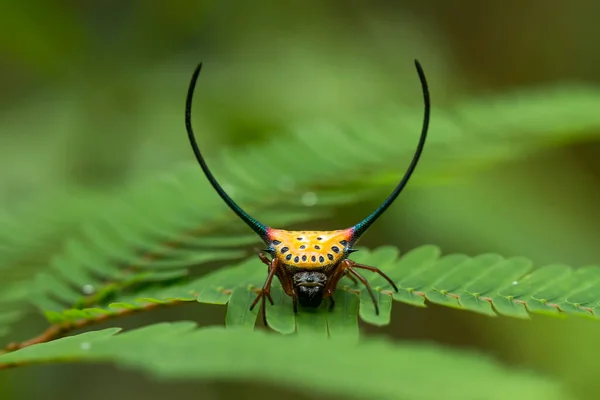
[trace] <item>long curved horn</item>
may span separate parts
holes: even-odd
[[[185,123],[190,143],[197,160],[206,176],[208,180],[219,195],[228,206],[255,232],[262,238],[266,240],[268,227],[254,219],[232,200],[215,178],[207,165],[200,151],[192,128],[191,119],[191,115],[192,101],[197,80],[201,70],[202,62],[196,68],[192,76],[186,100],[185,117]]]
[[[430,99],[428,87],[424,72],[418,60],[414,60],[421,84],[424,100],[424,117],[421,135],[413,158],[405,174],[397,186],[389,196],[379,207],[363,220],[353,227],[352,243],[356,242],[365,231],[380,217],[395,200],[406,185],[415,169],[420,157],[425,144],[428,128],[430,116]]]

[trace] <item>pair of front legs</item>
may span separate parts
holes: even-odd
[[[373,291],[368,281],[360,274],[355,269],[364,269],[378,274],[388,281],[397,293],[398,291],[397,286],[387,275],[377,268],[357,263],[351,260],[345,259],[340,264],[333,273],[330,281],[326,288],[326,291],[330,300],[330,304],[329,311],[333,310],[335,303],[333,297],[333,293],[335,290],[338,282],[343,276],[347,276],[357,285],[357,278],[367,289],[375,308],[376,315],[379,315],[379,308],[377,300]],[[282,276],[283,274],[276,274],[281,267],[278,259],[269,260],[263,253],[257,253],[262,262],[268,266],[268,276],[250,308],[251,311],[262,298],[261,307],[264,325],[267,326],[266,313],[266,304],[265,297],[273,305],[274,303],[270,294],[272,280],[275,275]],[[297,313],[297,296],[290,282],[282,282],[285,292],[292,297],[294,313]]]

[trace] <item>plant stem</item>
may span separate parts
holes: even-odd
[[[163,303],[149,303],[141,307],[122,309],[112,313],[100,315],[94,318],[78,320],[79,321],[51,325],[45,331],[39,335],[26,341],[10,343],[0,353],[0,355],[12,352],[33,345],[48,342],[62,337],[74,330],[82,328],[111,319],[129,315],[135,313],[149,311],[160,306],[172,306],[186,303],[189,301],[174,300]],[[21,364],[0,364],[0,370],[23,365]]]

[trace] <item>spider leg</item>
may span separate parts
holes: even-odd
[[[330,297],[329,295],[330,303],[328,311],[331,312],[334,310],[335,306],[335,301],[333,297],[333,294],[330,290]]]
[[[378,268],[365,265],[356,263],[350,260],[348,260],[351,264],[352,262],[352,267],[362,269],[364,269],[378,274],[388,281],[397,293],[398,291],[397,285],[385,274],[385,273],[378,269]]]
[[[356,284],[357,286],[358,282],[349,272],[345,270],[344,272],[344,276],[348,278],[352,281],[355,286]]]
[[[266,255],[265,255],[263,251],[258,250],[257,253],[258,256],[261,261],[268,266],[272,265],[271,264],[271,260],[268,259]]]
[[[255,307],[258,301],[262,299],[261,306],[263,317],[263,322],[265,326],[268,326],[266,316],[266,306],[265,297],[269,300],[272,305],[274,304],[270,294],[270,290],[273,278],[278,267],[278,263],[277,260],[273,260],[269,266],[269,273],[262,288],[250,307],[250,311]]]
[[[367,280],[355,270],[354,271],[352,262],[348,260],[344,260],[344,268],[357,278],[366,288],[374,304],[375,310],[376,315],[379,315],[379,307],[375,296],[371,286]]]

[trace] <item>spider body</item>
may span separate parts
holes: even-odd
[[[310,269],[326,268],[337,264],[345,258],[351,250],[349,245],[353,232],[352,228],[342,230],[330,231],[289,231],[269,228],[267,232],[270,245],[267,251],[275,258],[279,259],[282,264],[291,268]]]
[[[311,307],[317,307],[321,304],[322,300],[331,296],[340,277],[335,282],[331,279],[335,276],[334,272],[339,269],[340,264],[353,251],[349,245],[353,232],[353,228],[333,231],[291,231],[268,228],[267,234],[270,245],[266,251],[277,261],[278,269],[275,273],[282,284],[284,291],[294,299],[294,308],[297,309],[296,298],[302,306]]]
[[[353,247],[363,234],[387,209],[395,200],[407,183],[417,164],[424,146],[428,128],[430,109],[429,94],[424,73],[419,63],[415,59],[415,64],[421,82],[425,104],[425,110],[421,135],[415,153],[409,166],[402,179],[384,202],[364,219],[355,225],[346,229],[329,231],[291,231],[271,228],[254,219],[232,200],[217,181],[208,167],[198,147],[191,125],[191,109],[193,94],[202,64],[198,65],[192,76],[186,102],[185,122],[189,140],[197,160],[211,185],[233,212],[261,237],[267,247],[264,251],[270,258],[262,252],[258,253],[259,258],[268,268],[267,278],[250,308],[252,310],[260,299],[264,324],[267,325],[266,312],[266,300],[273,304],[270,292],[272,281],[275,275],[281,283],[285,293],[292,297],[294,312],[297,312],[297,303],[306,307],[319,307],[325,298],[330,300],[330,310],[335,306],[333,295],[340,279],[346,276],[356,283],[361,282],[366,288],[372,300],[377,314],[379,310],[377,301],[369,282],[356,270],[361,269],[376,273],[385,278],[394,290],[398,291],[396,284],[378,268],[357,263],[347,258],[354,251]]]

